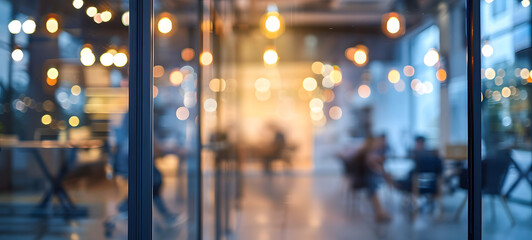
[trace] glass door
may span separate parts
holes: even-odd
[[[468,105],[466,21],[468,16],[464,1],[296,1],[203,1],[201,73],[201,110],[204,213],[203,232],[205,237],[217,239],[236,237],[247,239],[334,239],[423,238],[427,236],[444,239],[468,239],[467,211],[462,211],[468,195],[468,185],[461,179],[468,174]]]

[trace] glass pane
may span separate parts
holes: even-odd
[[[518,1],[504,0],[489,1],[481,1],[481,47],[482,59],[481,63],[482,91],[482,151],[483,227],[483,235],[485,239],[514,239],[525,238],[531,234],[529,210],[532,203],[532,180],[531,115],[531,102],[528,96],[532,80],[530,73],[532,56],[531,47],[531,9],[529,0]]]
[[[101,239],[107,236],[123,238],[127,235],[127,164],[128,129],[123,117],[128,110],[128,1],[111,0],[107,1],[22,1],[0,0],[0,55],[0,146],[0,239]]]
[[[198,146],[198,128],[197,79],[199,70],[198,65],[198,38],[199,34],[198,5],[197,1],[166,1],[154,0],[154,9],[155,36],[154,45],[154,66],[153,70],[154,84],[153,94],[154,108],[154,160],[153,185],[154,189],[153,234],[153,239],[197,239],[197,212],[200,201],[197,195],[200,188],[198,172],[199,165]]]
[[[411,239],[431,237],[446,239],[467,239],[467,211],[458,212],[467,195],[467,189],[459,180],[467,161],[467,124],[465,4],[461,1],[205,1],[203,45],[202,108],[205,212],[204,233],[210,238],[220,239],[237,236],[243,239],[373,239],[386,238]]]

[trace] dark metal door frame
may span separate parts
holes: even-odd
[[[130,0],[129,52],[130,56],[129,73],[129,151],[128,180],[129,184],[128,203],[128,240],[144,240],[152,238],[152,192],[153,144],[152,140],[153,126],[153,80],[152,76],[153,56],[153,0]]]
[[[469,183],[468,190],[468,240],[478,240],[482,239],[482,220],[481,165],[481,90],[480,63],[481,59],[480,18],[480,0],[467,0],[466,10],[467,12],[467,80],[468,108],[468,176]]]

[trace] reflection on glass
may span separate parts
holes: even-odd
[[[87,2],[76,0],[66,3],[62,1],[39,1],[25,2],[2,0],[0,4],[0,36],[2,57],[0,62],[0,123],[0,218],[2,222],[1,239],[34,239],[38,238],[81,239],[125,238],[127,234],[127,180],[127,148],[128,137],[124,117],[128,110],[128,28],[122,25],[117,17],[128,11],[128,1]]]
[[[482,95],[482,175],[483,209],[484,220],[483,225],[483,234],[488,239],[517,238],[526,238],[530,233],[529,215],[524,212],[529,211],[532,202],[531,193],[532,186],[531,181],[532,164],[531,131],[530,122],[532,110],[528,96],[530,89],[530,69],[532,57],[531,48],[531,9],[529,0],[517,1],[504,0],[500,1],[482,1],[481,11]]]
[[[200,165],[200,158],[198,154],[198,110],[203,108],[207,111],[216,111],[217,105],[217,100],[198,102],[198,76],[200,72],[200,64],[207,66],[215,61],[211,52],[199,50],[197,38],[199,34],[198,7],[197,1],[166,1],[154,0],[154,31],[153,102],[154,106],[153,113],[153,158],[154,162],[153,175],[153,227],[153,235],[153,239],[198,239],[198,222],[200,217],[197,213],[201,200],[197,198],[200,187],[198,172]],[[211,78],[202,86],[216,92],[222,92],[226,90],[226,81],[222,78]],[[117,64],[116,54],[113,64]]]
[[[203,65],[201,77],[202,129],[204,184],[204,234],[210,238],[221,239],[237,236],[244,239],[307,239],[377,239],[426,238],[426,233],[446,239],[467,239],[466,213],[456,214],[467,194],[467,186],[458,184],[467,160],[467,123],[465,7],[464,2],[434,1],[372,1],[365,3],[357,1],[306,1],[302,2],[206,1],[202,25],[212,26],[211,31],[202,31],[203,51],[210,53],[213,61]],[[500,96],[513,92],[509,87]],[[496,53],[495,43],[490,40],[491,45]]]

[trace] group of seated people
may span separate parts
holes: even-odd
[[[408,174],[406,179],[393,179],[384,167],[386,156],[387,147],[385,134],[380,136],[367,138],[363,145],[355,150],[340,156],[344,164],[346,176],[352,189],[363,189],[367,190],[371,203],[374,208],[376,221],[381,222],[386,222],[391,220],[390,216],[383,207],[379,198],[376,193],[381,183],[385,182],[401,191],[412,195],[413,203],[419,194],[431,194],[432,196],[439,197],[441,190],[441,177],[443,170],[443,165],[441,160],[434,151],[428,150],[425,145],[426,139],[421,136],[415,137],[415,145],[410,154],[410,158],[414,161],[414,166]],[[414,213],[418,210],[414,207]]]

